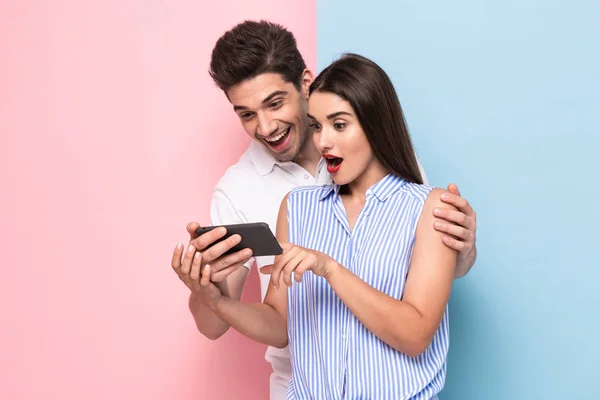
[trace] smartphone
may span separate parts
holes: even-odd
[[[240,235],[241,241],[231,249],[224,253],[224,255],[231,254],[247,248],[251,249],[253,253],[252,257],[263,256],[273,256],[282,254],[282,249],[276,239],[268,225],[263,222],[257,222],[255,223],[250,223],[201,227],[196,230],[196,234],[199,236],[212,230],[219,227],[225,227],[227,231],[226,235],[214,242],[208,247],[211,247],[220,242],[235,234]]]

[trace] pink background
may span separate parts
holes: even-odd
[[[264,360],[264,348],[232,331],[214,343],[199,335],[187,308],[187,290],[170,269],[171,251],[178,240],[186,241],[185,224],[189,219],[207,223],[211,188],[229,164],[233,164],[248,143],[224,95],[214,86],[207,73],[210,52],[218,36],[242,19],[271,19],[283,23],[294,32],[310,67],[315,68],[316,24],[315,1],[226,1],[206,2],[175,0],[135,1],[14,1],[2,2],[0,14],[0,201],[2,279],[0,283],[0,357],[0,399],[267,399],[269,366]],[[253,274],[244,298],[258,300],[257,277]]]

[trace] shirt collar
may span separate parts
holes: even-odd
[[[322,187],[321,191],[320,200],[324,200],[327,197],[332,193],[333,193],[337,196],[339,192],[340,188],[340,186],[335,184],[329,184],[331,185],[326,185]]]
[[[380,201],[386,201],[391,195],[395,193],[407,183],[407,181],[397,176],[392,173],[390,173],[377,182],[370,188],[366,191],[368,196],[369,191]]]
[[[275,158],[264,145],[260,143],[256,140],[252,140],[252,141],[249,147],[249,155],[252,161],[256,167],[258,173],[262,176],[267,175],[272,172],[274,167],[278,162]]]
[[[295,162],[291,161],[284,162],[278,161],[268,149],[262,144],[256,140],[252,140],[248,150],[248,153],[258,173],[262,176],[270,174],[273,170],[275,165],[277,165],[284,169],[292,169]],[[317,181],[321,184],[331,184],[331,179],[328,173],[324,177],[322,170],[327,167],[325,161],[322,157],[319,161],[317,168]]]
[[[407,183],[407,181],[391,173],[381,179],[368,189],[366,193],[367,197],[371,194],[375,196],[381,202],[385,201]],[[334,184],[325,186],[322,189],[320,200],[322,200],[333,193],[336,197],[338,195],[341,187],[342,186]]]

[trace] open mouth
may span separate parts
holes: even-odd
[[[266,138],[263,139],[267,144],[270,147],[276,150],[278,150],[285,144],[290,132],[291,128],[292,127],[288,127],[287,129],[280,133],[276,135]]]
[[[327,169],[329,173],[336,173],[339,169],[343,161],[343,158],[342,158],[328,154],[323,155],[323,156],[327,164]]]

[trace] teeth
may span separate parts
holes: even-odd
[[[289,129],[289,128],[287,129],[278,135],[268,139],[265,139],[266,141],[271,142],[275,142],[279,140],[285,136],[288,133]]]

